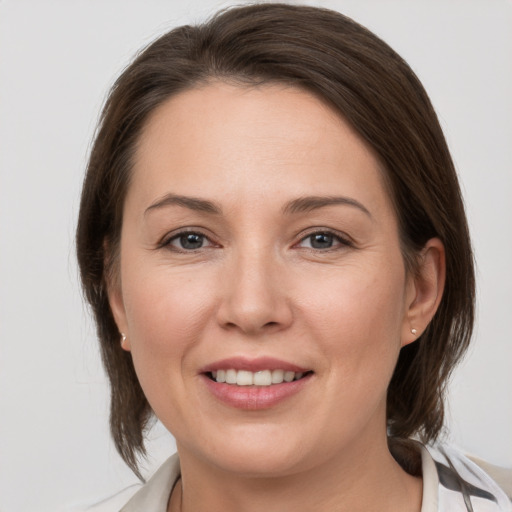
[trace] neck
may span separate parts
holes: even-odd
[[[352,512],[374,510],[385,512],[419,512],[421,508],[422,484],[420,479],[411,476],[404,471],[390,454],[385,437],[382,442],[372,447],[364,446],[362,450],[355,446],[333,456],[322,464],[286,475],[269,478],[240,475],[225,471],[191,457],[187,450],[179,447],[180,458],[182,462],[182,478],[170,501],[169,511],[189,512],[208,509],[212,512],[237,512],[241,510],[248,512],[280,512],[291,509],[295,512],[326,511]]]

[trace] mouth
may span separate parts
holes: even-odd
[[[243,357],[233,357],[207,365],[200,370],[200,374],[206,387],[214,397],[230,407],[246,410],[268,410],[297,395],[301,395],[304,391],[311,388],[315,373],[312,369],[271,357],[260,357],[255,359]]]
[[[313,373],[312,371],[298,372],[281,369],[269,369],[257,371],[239,370],[231,368],[227,369],[220,369],[204,373],[211,380],[218,383],[223,383],[235,386],[247,386],[266,387],[300,380]]]

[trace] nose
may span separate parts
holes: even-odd
[[[226,268],[222,278],[222,298],[217,312],[219,324],[225,329],[238,330],[245,334],[255,336],[283,330],[290,326],[293,320],[293,314],[290,297],[288,295],[282,266],[277,262],[275,258],[269,257],[267,251],[253,251],[251,254],[236,255]]]

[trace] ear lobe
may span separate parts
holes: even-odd
[[[421,335],[426,328],[436,312],[442,299],[446,275],[445,251],[444,246],[439,238],[432,238],[425,245],[420,254],[417,269],[409,278],[406,307],[406,312],[402,329],[402,346],[411,343]]]
[[[115,261],[111,242],[105,239],[103,243],[104,254],[105,284],[108,300],[115,322],[119,331],[120,343],[121,347],[129,352],[131,348],[128,336],[127,337],[128,330],[120,278],[119,274],[120,270],[118,266],[119,262]]]
[[[120,284],[114,284],[109,283],[107,286],[107,293],[110,307],[120,334],[120,341],[121,347],[125,350],[130,351],[131,348],[128,336],[124,333],[127,333],[127,325],[124,304]]]

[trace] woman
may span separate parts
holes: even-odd
[[[117,80],[105,107],[84,182],[77,235],[77,249],[84,290],[95,314],[104,362],[112,385],[111,428],[117,448],[128,465],[137,473],[137,456],[144,452],[144,430],[153,412],[176,438],[179,458],[173,457],[124,505],[123,511],[271,510],[376,510],[385,511],[510,510],[509,501],[497,485],[474,464],[445,448],[431,455],[422,445],[436,440],[443,425],[443,393],[448,376],[469,345],[474,313],[474,274],[470,241],[456,173],[435,114],[426,94],[407,64],[375,35],[336,12],[309,7],[264,4],[226,10],[202,26],[177,28],[147,47]]]

